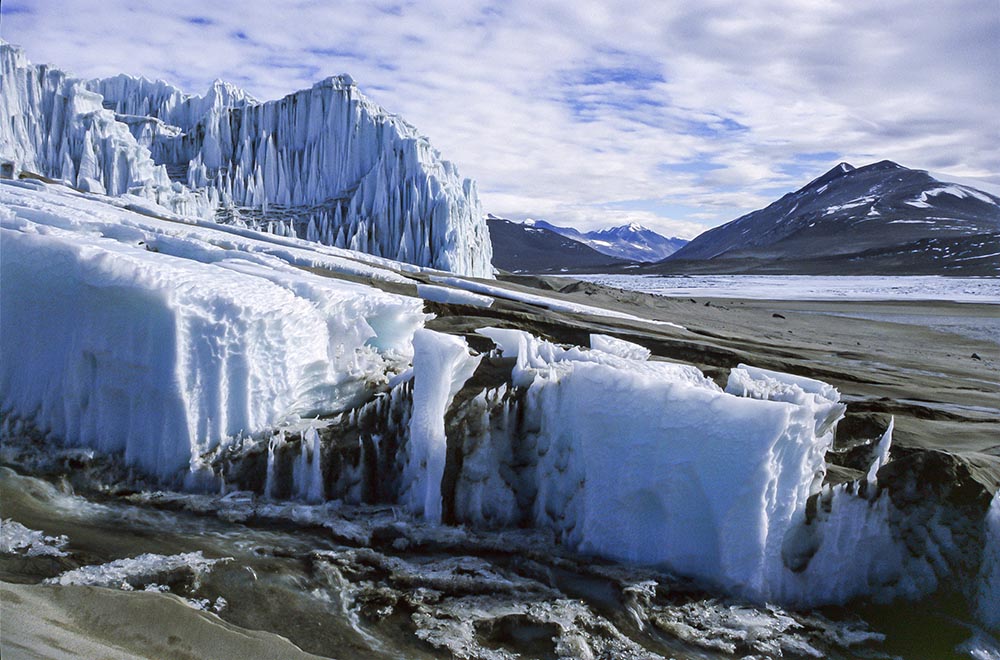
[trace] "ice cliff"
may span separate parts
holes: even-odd
[[[0,97],[0,158],[17,173],[25,171],[65,181],[82,190],[118,195],[128,192],[141,195],[180,214],[217,219],[466,275],[492,277],[492,249],[474,181],[461,178],[455,166],[440,155],[414,127],[365,98],[348,75],[333,77],[279,100],[262,103],[230,84],[216,81],[205,96],[191,96],[166,83],[123,75],[84,82],[48,66],[31,65],[18,48],[0,41],[4,85]]]

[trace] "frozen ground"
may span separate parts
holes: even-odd
[[[719,298],[743,298],[773,300],[802,300],[943,301],[1000,304],[1000,278],[967,278],[932,276],[857,276],[735,275],[649,276],[608,274],[600,275],[575,275],[574,278],[614,287],[668,296],[689,296]]]

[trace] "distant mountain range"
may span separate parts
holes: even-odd
[[[704,233],[663,261],[642,272],[853,274],[937,274],[1000,275],[1000,197],[963,185],[938,181],[924,171],[909,169],[888,160],[857,168],[843,162],[800,189],[761,209]]]
[[[538,220],[516,223],[496,218],[489,219],[496,267],[511,271],[561,272],[702,273],[1000,275],[1000,198],[967,185],[939,181],[923,170],[910,169],[886,160],[858,168],[844,162],[797,190],[765,207],[705,232],[689,242],[662,236],[635,223],[588,233]]]
[[[556,226],[543,220],[528,220],[523,223],[531,227],[545,229],[586,244],[598,252],[630,262],[654,262],[659,261],[673,254],[687,243],[685,239],[665,237],[637,223],[630,223],[602,230],[583,232],[573,228]]]
[[[487,221],[493,246],[493,267],[512,272],[565,272],[590,269],[601,270],[613,270],[628,263],[622,260],[600,253],[586,244],[547,228],[547,223],[519,223],[488,214]]]
[[[495,267],[513,272],[569,272],[581,270],[590,271],[623,268],[638,262],[650,263],[659,261],[673,253],[688,242],[683,239],[665,237],[641,225],[633,223],[598,231],[582,232],[573,228],[555,225],[543,220],[527,220],[519,223],[488,214],[487,221],[492,239],[494,256],[493,263]]]

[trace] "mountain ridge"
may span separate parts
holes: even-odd
[[[585,244],[600,253],[630,262],[656,262],[668,257],[686,244],[687,240],[674,237],[667,237],[636,222],[631,222],[599,230],[582,232],[574,228],[555,225],[544,220],[529,220],[523,222],[530,226],[549,230]]]
[[[596,251],[584,242],[551,230],[547,222],[530,223],[520,223],[489,214],[487,220],[493,247],[493,265],[500,269],[512,272],[567,272],[580,269],[623,267],[627,262]]]
[[[859,168],[843,162],[793,192],[787,193],[767,206],[705,232],[653,268],[671,272],[686,269],[697,272],[801,272],[807,275],[813,262],[828,272],[839,268],[852,273],[905,273],[952,272],[956,274],[996,274],[996,260],[988,260],[1000,240],[1000,198],[967,185],[939,181],[922,170],[912,170],[887,159]]]

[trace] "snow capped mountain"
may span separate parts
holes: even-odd
[[[549,230],[585,244],[603,254],[627,261],[644,262],[652,262],[662,260],[687,244],[688,240],[677,238],[667,238],[639,224],[634,222],[615,227],[587,232],[581,232],[574,228],[557,226],[542,220],[534,220],[528,219],[523,224],[536,228]]]
[[[414,127],[368,100],[348,75],[332,77],[277,101],[261,103],[235,86],[217,80],[205,96],[191,96],[168,84],[122,75],[85,83],[51,67],[31,65],[18,48],[0,42],[4,86],[0,98],[0,158],[14,174],[24,171],[66,181],[79,188],[116,195],[127,193],[143,196],[176,212],[227,221],[449,271],[491,278],[491,246],[474,181],[461,178],[454,164],[445,160]]]
[[[1000,241],[1000,198],[968,186],[938,181],[924,171],[908,169],[888,160],[857,168],[843,162],[795,192],[786,195],[765,208],[704,233],[664,261],[663,268],[722,272],[857,273],[915,273],[996,274]]]
[[[688,243],[685,239],[665,237],[637,223],[629,223],[620,226],[597,231],[586,232],[583,236],[587,244],[604,253],[624,259],[639,262],[652,262],[661,260],[671,255]]]
[[[574,238],[552,231],[544,221],[519,223],[488,214],[487,221],[493,246],[493,264],[498,268],[512,272],[552,272],[620,266],[625,262],[595,250],[585,243]]]

